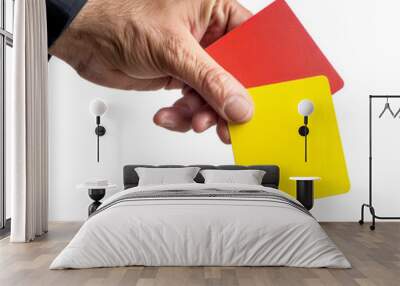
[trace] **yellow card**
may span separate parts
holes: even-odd
[[[249,122],[241,125],[229,125],[235,161],[239,165],[275,164],[279,166],[281,172],[280,189],[295,196],[296,183],[288,178],[292,176],[310,176],[321,177],[320,181],[315,182],[314,192],[315,198],[319,198],[341,194],[348,192],[350,188],[350,183],[343,151],[328,79],[322,76],[303,79],[248,89],[255,103],[255,111],[253,119]],[[312,100],[314,107],[314,111],[309,117],[308,127],[310,132],[307,138],[308,148],[308,160],[306,163],[304,154],[305,150],[304,137],[300,136],[299,129],[304,123],[304,117],[298,113],[298,103],[304,99]]]

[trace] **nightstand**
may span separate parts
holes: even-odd
[[[322,178],[318,177],[290,177],[290,180],[296,181],[296,198],[307,210],[311,210],[313,208],[314,200],[314,181],[320,180]]]
[[[76,187],[79,189],[83,189],[88,190],[88,194],[90,198],[94,201],[88,208],[88,216],[89,216],[94,212],[97,210],[97,209],[101,204],[100,200],[104,198],[105,195],[107,190],[116,188],[116,184],[109,184],[105,186],[100,186],[84,184],[81,184]]]

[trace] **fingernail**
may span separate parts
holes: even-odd
[[[229,98],[226,102],[224,107],[224,111],[229,120],[233,121],[234,122],[243,122],[249,120],[252,114],[253,109],[251,103],[243,97],[241,96],[234,96]]]
[[[166,128],[175,128],[176,126],[175,122],[171,120],[165,119],[163,119],[160,123],[160,125]]]

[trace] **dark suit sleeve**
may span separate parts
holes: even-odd
[[[46,0],[47,23],[48,39],[48,46],[49,48],[69,25],[85,4],[88,0]]]

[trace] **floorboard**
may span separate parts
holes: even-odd
[[[77,270],[62,270],[52,271],[48,270],[49,265],[58,253],[63,249],[80,227],[82,223],[51,223],[49,233],[29,244],[10,244],[7,238],[0,240],[0,286],[38,286],[55,285],[59,286],[92,285],[98,286],[102,285],[165,286],[178,286],[182,285],[205,286],[253,286],[282,285],[317,286],[321,285],[396,286],[400,285],[400,222],[386,222],[377,224],[377,229],[373,232],[369,230],[368,225],[361,226],[356,223],[325,223],[321,224],[331,238],[344,253],[352,264],[353,268],[348,270],[334,269],[311,269],[276,267],[132,267]]]

